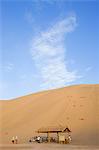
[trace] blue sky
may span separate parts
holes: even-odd
[[[0,25],[0,55],[0,99],[10,99],[33,93],[50,89],[58,88],[63,87],[74,84],[93,84],[99,83],[99,56],[99,21],[99,17],[98,13],[99,9],[99,2],[95,0],[91,1],[83,0],[85,1],[53,0],[4,0],[0,0],[0,8],[1,6],[0,17],[1,22]]]

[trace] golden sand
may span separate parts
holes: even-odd
[[[41,127],[63,125],[63,126],[68,125],[68,126],[72,131],[71,136],[72,134],[72,142],[73,144],[77,144],[98,145],[99,143],[99,89],[99,84],[95,85],[83,85],[71,86],[64,88],[37,93],[22,97],[12,100],[4,101],[0,100],[0,143],[9,144],[11,143],[12,136],[16,136],[17,134],[19,141],[19,143],[28,143],[29,138],[37,134],[35,131]]]

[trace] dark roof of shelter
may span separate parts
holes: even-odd
[[[46,133],[50,132],[51,133],[64,132],[71,132],[69,128],[68,127],[60,126],[51,126],[47,127],[43,127],[37,130],[39,131],[36,132],[41,133]]]

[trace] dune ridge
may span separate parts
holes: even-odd
[[[11,143],[11,140],[12,136],[16,136],[16,134],[19,138],[19,142],[22,143],[27,143],[29,138],[30,137],[37,134],[35,131],[39,128],[49,126],[61,125],[65,126],[67,125],[72,131],[72,137],[73,141],[71,141],[75,144],[87,144],[98,145],[99,143],[99,108],[99,84],[85,84],[81,85],[69,86],[68,87],[42,92],[21,97],[11,100],[0,101],[0,143]]]

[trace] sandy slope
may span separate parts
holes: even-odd
[[[43,92],[22,97],[21,97],[17,99],[6,101],[0,101],[0,143],[10,143],[11,141],[12,136],[16,135],[20,138],[20,143],[24,142],[26,143],[30,137],[34,135],[36,130],[41,127],[56,125],[68,125],[69,127],[72,131],[73,143],[82,144],[99,144],[99,90],[99,84],[95,85],[82,85],[72,86],[60,89]]]

